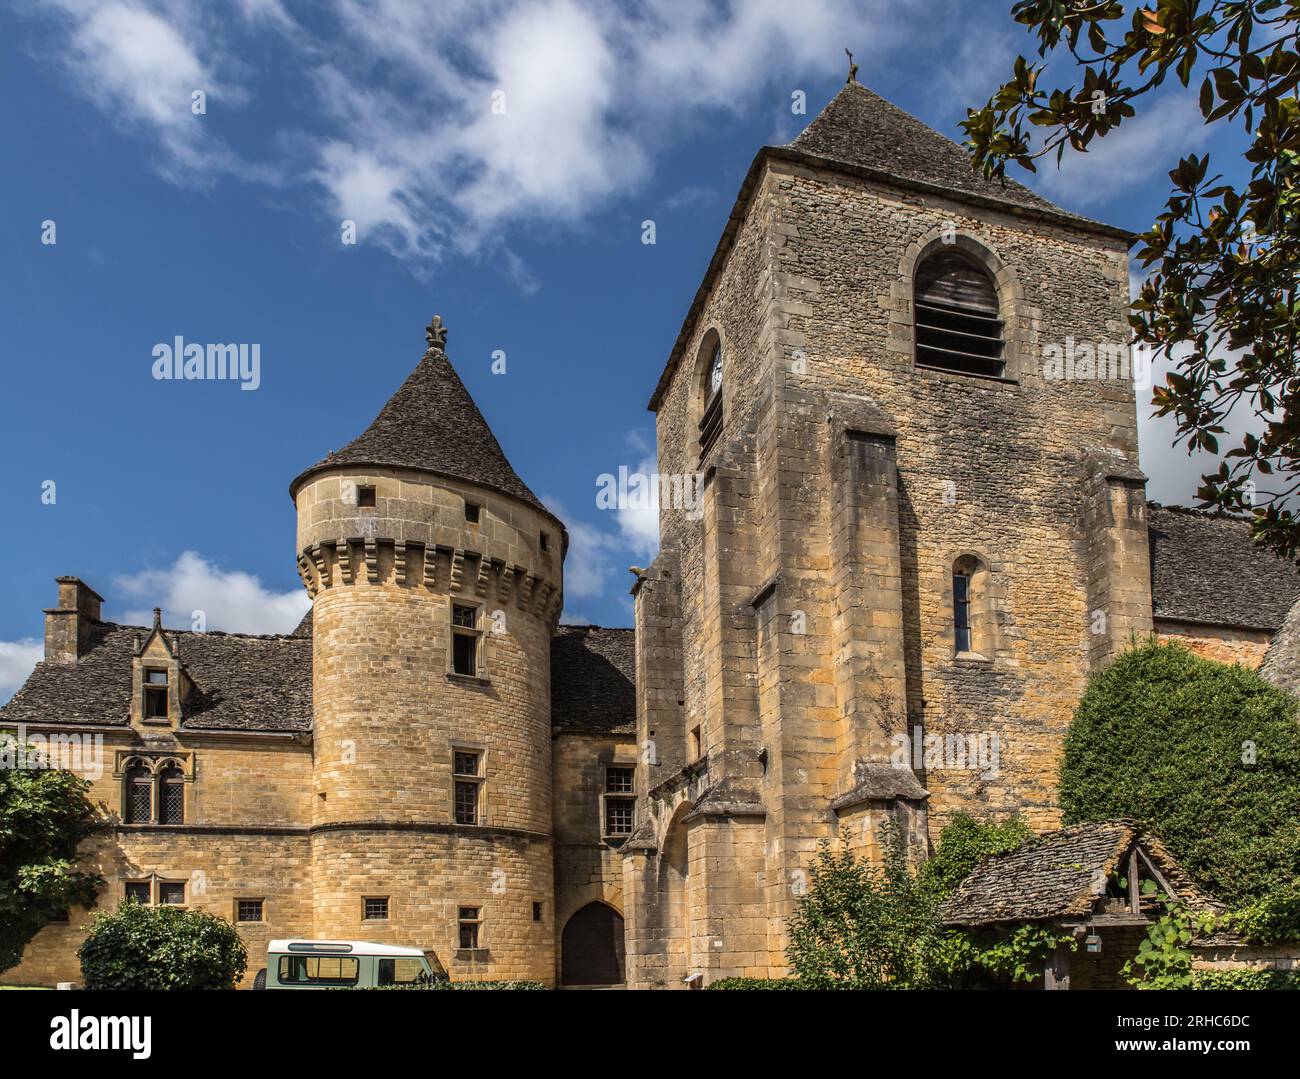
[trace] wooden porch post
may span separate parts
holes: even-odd
[[[1070,986],[1070,951],[1067,945],[1058,944],[1045,967],[1045,976],[1044,989],[1049,990],[1068,990]]]

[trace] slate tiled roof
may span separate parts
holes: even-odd
[[[1139,824],[1126,819],[1076,825],[1031,839],[1015,851],[984,859],[964,880],[939,910],[944,924],[970,926],[1088,916],[1104,895],[1109,875],[1122,865],[1133,843],[1137,840],[1184,903],[1194,908],[1218,908],[1218,904],[1198,889],[1174,862],[1158,839],[1145,833]]]
[[[1027,209],[1043,210],[1058,214],[1068,213],[1016,181],[987,179],[972,168],[970,152],[859,83],[847,83],[789,147],[835,162],[876,170],[904,179],[936,185],[957,193],[975,195]]]
[[[635,729],[635,643],[633,629],[561,625],[551,642],[552,724],[558,729],[631,734]]]
[[[312,656],[310,639],[294,636],[249,636],[212,631],[203,633],[166,630],[167,636],[179,646],[180,659],[197,689],[185,704],[184,729],[307,731],[312,727]],[[0,712],[2,721],[32,724],[128,724],[132,678],[132,651],[135,638],[146,639],[147,628],[98,622],[92,626],[86,652],[75,664],[39,663],[21,689]]]
[[[1300,592],[1300,578],[1294,565],[1251,543],[1249,520],[1180,507],[1149,504],[1149,519],[1154,617],[1167,619],[1276,632]]]
[[[292,495],[307,476],[334,466],[355,465],[409,468],[449,476],[511,495],[550,515],[512,468],[490,428],[442,349],[431,348],[361,436],[304,471],[290,486]]]

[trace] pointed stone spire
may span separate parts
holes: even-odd
[[[488,425],[445,353],[447,327],[437,314],[426,329],[427,350],[423,358],[361,436],[304,471],[290,486],[291,496],[308,476],[338,466],[368,466],[407,468],[463,480],[513,496],[544,512],[548,512],[514,471]]]
[[[986,179],[972,168],[968,151],[856,81],[857,68],[850,55],[850,71],[845,85],[788,148],[839,163],[879,171],[908,180],[924,182],[959,193],[975,194],[1028,208],[1064,213],[1061,209],[1017,182]]]

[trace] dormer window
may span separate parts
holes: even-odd
[[[916,269],[914,283],[915,360],[917,365],[970,374],[999,377],[1004,373],[1003,330],[998,295],[990,274],[973,258],[961,250],[944,249],[936,252],[923,260]]]
[[[144,672],[143,718],[147,720],[167,720],[169,716],[169,687],[167,670],[149,669]]]

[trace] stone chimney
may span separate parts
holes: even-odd
[[[102,597],[76,576],[62,576],[55,579],[59,587],[57,607],[45,610],[45,662],[50,663],[74,664],[84,652],[92,626],[100,621]]]

